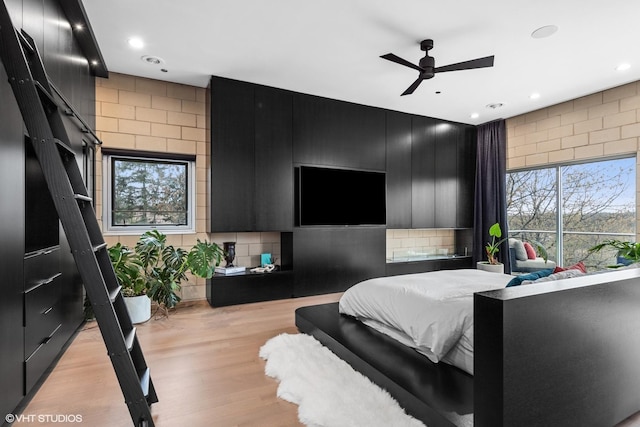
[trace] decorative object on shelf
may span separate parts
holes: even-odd
[[[477,264],[477,268],[483,270],[493,272],[504,273],[504,265],[498,261],[496,256],[499,251],[499,245],[508,239],[506,238],[502,238],[502,232],[499,223],[494,223],[489,229],[489,235],[491,238],[490,242],[487,242],[485,249],[488,261],[479,261]],[[495,239],[501,239],[497,241],[497,243]]]
[[[270,253],[262,253],[261,256],[261,262],[260,267],[264,268],[267,264],[273,264],[272,260],[271,255]]]
[[[232,267],[216,267],[215,272],[215,273],[219,274],[228,275],[245,273],[246,271],[246,267],[243,267],[236,266]]]
[[[250,271],[254,273],[269,273],[275,270],[276,266],[273,264],[265,264],[264,266],[252,268]]]
[[[226,266],[227,268],[234,267],[233,263],[235,256],[235,246],[236,242],[223,242],[223,246],[224,256],[226,262]]]

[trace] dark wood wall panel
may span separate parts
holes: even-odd
[[[232,80],[220,79],[212,79],[211,88],[212,97],[211,116],[211,126],[212,130],[211,145],[212,171],[211,194],[211,217],[212,231],[254,231],[254,204],[255,182],[254,143],[255,128],[254,107],[254,88],[251,84]]]
[[[294,271],[295,276],[294,285],[294,297],[304,296],[343,291],[355,284],[365,279],[384,276],[386,272],[385,256],[386,252],[386,229],[382,227],[344,227],[340,228],[326,227],[316,228],[298,228],[294,230],[293,237]]]
[[[82,284],[65,238],[56,221],[46,221],[35,213],[27,215],[25,203],[26,182],[25,149],[24,126],[12,91],[8,85],[4,67],[0,67],[0,197],[9,203],[0,203],[0,231],[3,243],[0,247],[0,275],[4,278],[0,286],[3,296],[0,300],[0,377],[2,381],[0,392],[0,413],[12,413],[25,394],[31,391],[25,387],[25,378],[29,378],[27,385],[37,384],[40,376],[37,369],[25,372],[25,351],[24,338],[34,339],[24,327],[24,279],[25,240],[34,241],[32,234],[42,235],[37,225],[45,223],[59,233],[61,277],[55,281],[61,296],[57,319],[62,321],[62,327],[54,337],[59,343],[58,349],[68,340],[83,320],[82,301]],[[59,25],[67,20],[57,0],[5,0],[15,27],[24,29],[34,40],[42,57],[50,79],[91,127],[95,127],[95,81],[90,72],[89,64],[76,61],[82,54],[74,37],[70,26]],[[66,121],[66,126],[79,162],[82,162],[82,133],[72,121]],[[40,360],[40,368],[48,366],[57,354],[50,354]],[[27,228],[27,221],[34,223],[36,227]]]
[[[433,228],[435,224],[435,207],[434,203],[435,193],[435,163],[436,127],[438,123],[435,119],[425,117],[413,116],[412,121],[412,215],[412,228]]]
[[[411,228],[412,220],[411,216],[412,212],[412,164],[411,149],[412,145],[411,126],[411,115],[395,112],[386,112],[386,140],[387,150],[386,154],[387,190],[387,228]]]
[[[294,123],[293,134],[295,163],[332,166],[385,171],[385,112],[381,109],[302,94],[295,94],[293,99],[294,103]]]
[[[459,126],[448,123],[440,123],[436,125],[435,152],[435,163],[434,167],[435,175],[435,187],[434,198],[435,220],[434,224],[436,228],[455,228],[457,217],[457,199],[458,182],[457,169],[458,139],[463,134]]]
[[[257,86],[255,90],[255,163],[256,200],[255,204],[256,224],[255,230],[272,231],[290,231],[293,226],[293,188],[294,184],[292,162],[292,96],[290,92],[272,88]]]

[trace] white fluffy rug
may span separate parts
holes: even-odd
[[[276,396],[299,405],[298,415],[301,422],[311,427],[424,427],[423,423],[406,414],[389,394],[359,373],[312,337],[304,334],[281,334],[267,341],[260,351],[260,357],[266,360],[265,374],[280,381]]]

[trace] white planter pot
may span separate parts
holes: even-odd
[[[145,295],[129,297],[124,297],[124,301],[132,322],[133,324],[145,322],[149,320],[151,316],[151,299]]]
[[[504,264],[501,263],[497,264],[489,264],[489,263],[485,261],[480,261],[482,262],[477,262],[477,269],[495,273],[504,273]]]

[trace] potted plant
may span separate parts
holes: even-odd
[[[216,244],[198,240],[196,244],[188,251],[167,244],[167,236],[155,229],[144,233],[140,238],[135,247],[135,252],[140,258],[143,274],[146,281],[147,295],[167,314],[169,309],[174,308],[181,299],[177,292],[181,289],[181,283],[187,278],[186,274],[189,272],[199,277],[206,278],[212,277],[223,256],[223,250]]]
[[[120,243],[118,243],[108,248],[109,255],[116,277],[122,288],[121,291],[128,311],[131,318],[132,323],[140,323],[148,321],[151,316],[151,301],[147,294],[148,287],[147,282],[143,274],[144,272],[140,258],[134,251],[125,246]]]
[[[499,245],[508,239],[502,237],[502,232],[499,223],[494,223],[489,229],[489,235],[491,239],[485,246],[485,251],[487,255],[487,261],[479,261],[477,264],[477,268],[482,270],[500,273],[504,273],[504,265],[498,261],[496,256],[499,251]],[[497,241],[496,239],[501,239]]]
[[[607,266],[610,268],[617,268],[634,263],[640,262],[640,243],[623,241],[612,239],[603,242],[589,249],[590,253],[598,252],[607,247],[612,248],[616,250],[616,260],[617,264],[615,265]]]

